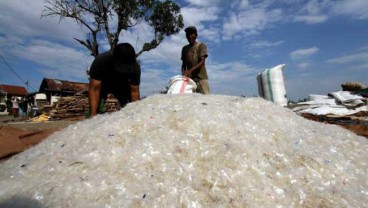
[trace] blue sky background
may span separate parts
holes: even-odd
[[[341,90],[341,83],[353,81],[368,85],[368,0],[358,0],[248,0],[181,0],[176,2],[181,6],[181,12],[184,18],[185,26],[193,25],[197,27],[199,35],[198,40],[207,44],[209,52],[207,63],[210,87],[213,94],[221,94],[250,97],[258,94],[256,77],[259,72],[280,64],[287,64],[284,71],[285,85],[288,98],[296,101],[312,94],[326,95],[330,92]],[[7,61],[0,60],[0,84],[25,86],[24,82],[29,81],[29,91],[37,91],[43,78],[50,78],[81,82],[89,82],[85,72],[89,67],[93,59],[85,48],[72,38],[83,39],[87,31],[68,18],[60,22],[58,17],[40,17],[44,6],[44,0],[14,0],[10,1],[0,0],[0,55]],[[188,44],[183,30],[179,34],[166,38],[158,48],[140,56],[142,67],[141,96],[148,96],[165,88],[170,77],[180,74],[180,57],[182,45]],[[152,39],[152,30],[143,22],[131,30],[122,32],[119,42],[130,42],[138,52],[144,43]],[[110,49],[105,39],[100,44],[100,51]]]

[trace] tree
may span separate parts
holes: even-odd
[[[112,51],[119,41],[119,36],[121,32],[135,26],[144,20],[154,29],[154,37],[152,41],[145,43],[140,51],[136,55],[137,57],[146,51],[154,49],[163,41],[165,36],[169,36],[178,33],[184,25],[182,16],[180,13],[180,7],[175,3],[170,0],[161,1],[159,0],[45,0],[45,8],[42,13],[41,17],[50,16],[59,16],[61,22],[65,18],[70,18],[75,20],[79,24],[86,27],[89,31],[85,41],[74,37],[74,39],[87,48],[95,58],[99,53],[98,36],[99,38],[102,32],[109,42]],[[112,26],[113,19],[117,17],[117,24]]]

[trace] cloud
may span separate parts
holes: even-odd
[[[368,62],[368,52],[364,52],[362,53],[358,53],[349,55],[336,58],[328,60],[327,62],[329,63],[336,64],[343,64],[357,62]]]
[[[326,21],[327,21],[328,17],[327,15],[320,15],[318,16],[296,16],[294,19],[295,21],[300,22],[304,22],[308,24],[313,24],[322,23]]]
[[[165,70],[173,68],[177,69],[176,73],[180,73],[181,59],[181,50],[184,45],[188,44],[183,30],[177,34],[169,37],[165,37],[164,41],[160,44],[157,48],[147,52],[141,53],[143,54],[137,58],[141,60],[144,67],[152,68],[156,68],[160,65]],[[153,37],[153,31],[148,25],[144,23],[139,25],[136,29],[130,32],[124,32],[122,40],[132,43],[136,50],[136,52],[140,50],[144,43],[150,41]],[[175,72],[167,72],[170,74]]]
[[[301,4],[302,8],[296,13],[295,14],[293,20],[296,22],[303,22],[307,24],[316,24],[326,22],[329,18],[329,11],[333,3],[329,0],[324,0],[320,1],[312,0],[313,1],[309,1],[305,4]]]
[[[333,1],[329,0],[311,0],[306,3],[307,4],[302,4],[303,6],[301,12],[303,12],[307,14],[315,15],[324,13],[333,3]]]
[[[309,67],[311,65],[308,63],[299,63],[301,64],[297,64],[297,68],[304,70],[305,69]]]
[[[252,47],[257,48],[276,47],[281,45],[285,42],[283,41],[270,42],[268,41],[256,41],[258,42],[253,42],[251,45]]]
[[[43,1],[29,1],[25,2],[21,0],[14,0],[12,1],[4,1],[0,9],[0,26],[5,37],[10,38],[18,37],[23,39],[33,37],[42,37],[65,42],[74,43],[79,44],[72,39],[75,37],[77,38],[84,37],[82,29],[70,19],[65,19],[59,23],[59,17],[45,17],[41,18],[41,14],[44,8],[44,4]],[[18,14],[16,18],[14,18],[14,14]]]
[[[219,10],[216,6],[212,6],[210,7],[203,8],[193,7],[185,7],[181,9],[181,13],[183,16],[185,27],[192,25],[196,26],[198,30],[199,29],[202,28],[202,22],[210,21],[214,21],[218,19]]]
[[[92,59],[87,50],[72,38],[77,38],[84,37],[84,32],[76,23],[66,19],[59,23],[59,17],[47,17],[41,18],[41,14],[44,8],[44,1],[40,0],[36,1],[30,1],[14,0],[12,1],[3,1],[0,10],[0,26],[2,29],[0,33],[3,41],[2,47],[6,56],[11,60],[15,60],[12,64],[17,72],[28,78],[32,83],[36,83],[35,76],[75,80],[86,80],[86,75],[85,71],[89,66]]]
[[[340,16],[338,15],[343,15],[357,19],[368,20],[368,0],[342,0],[338,1],[328,0],[324,0],[320,1],[312,0],[305,4],[296,14],[293,19],[297,22],[304,22],[308,24],[313,24],[322,23],[326,22],[329,18],[331,18],[335,15]]]
[[[205,7],[212,6],[216,4],[222,0],[186,0],[190,5],[194,6],[198,6]]]
[[[20,47],[12,49],[12,54],[16,54],[17,56],[22,58],[33,62],[40,66],[38,71],[45,75],[51,74],[60,78],[73,77],[81,78],[82,79],[87,77],[85,71],[89,66],[93,58],[85,53],[85,51],[79,51],[76,49],[63,45],[52,42],[40,40],[36,40],[21,48]]]
[[[250,91],[257,92],[256,75],[259,70],[247,64],[237,61],[232,62],[224,63],[219,63],[215,62],[207,65],[209,80],[211,91],[215,91],[219,94],[224,94],[240,96],[245,94],[245,92]]]
[[[230,12],[228,16],[225,19],[223,25],[223,40],[230,40],[239,33],[246,36],[250,35],[254,35],[265,29],[270,24],[278,21],[282,19],[282,11],[278,9],[268,10],[267,12],[266,8],[254,8],[254,7],[246,10],[242,10],[237,12]]]
[[[255,73],[255,69],[246,64],[239,62],[230,62],[228,63],[213,63],[212,65],[208,66],[212,79],[216,79],[220,80],[221,79],[226,80],[230,80],[239,79],[239,78],[248,76],[249,74],[253,74]]]
[[[293,59],[296,59],[305,58],[314,54],[318,52],[320,50],[316,47],[312,47],[312,48],[303,49],[299,49],[294,51],[290,53],[289,52],[289,56]]]
[[[206,39],[207,40],[210,42],[217,43],[221,43],[221,36],[220,32],[221,32],[219,28],[215,27],[209,26],[210,27],[198,32],[198,40]]]
[[[140,86],[142,94],[141,96],[147,96],[161,91],[167,87],[168,81],[170,77],[166,71],[158,68],[148,67],[142,67],[141,84]]]
[[[364,20],[368,20],[368,1],[366,0],[340,0],[342,1],[338,1],[333,4],[332,11],[334,14],[339,15],[344,15],[351,16],[354,18]]]

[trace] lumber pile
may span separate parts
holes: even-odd
[[[117,111],[121,109],[119,102],[112,94],[109,94],[105,102],[104,108],[106,113],[111,113]]]
[[[52,120],[84,120],[89,108],[88,98],[84,96],[69,96],[65,97],[60,97],[54,108],[51,112],[50,116]]]
[[[51,120],[84,120],[89,110],[89,106],[88,97],[84,96],[75,95],[75,96],[60,97],[60,98],[54,107],[50,114]],[[104,106],[104,110],[107,114],[108,113],[114,112],[120,110],[120,106],[118,100],[112,96],[108,96],[107,100],[105,102]]]

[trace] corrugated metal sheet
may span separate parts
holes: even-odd
[[[88,90],[88,83],[74,82],[64,80],[52,79],[44,78],[40,86],[39,92],[50,92],[69,93],[76,93],[86,91]]]
[[[0,93],[2,94],[6,94],[20,96],[25,96],[27,94],[27,90],[23,87],[19,86],[7,85],[2,85],[4,84],[0,85]]]

